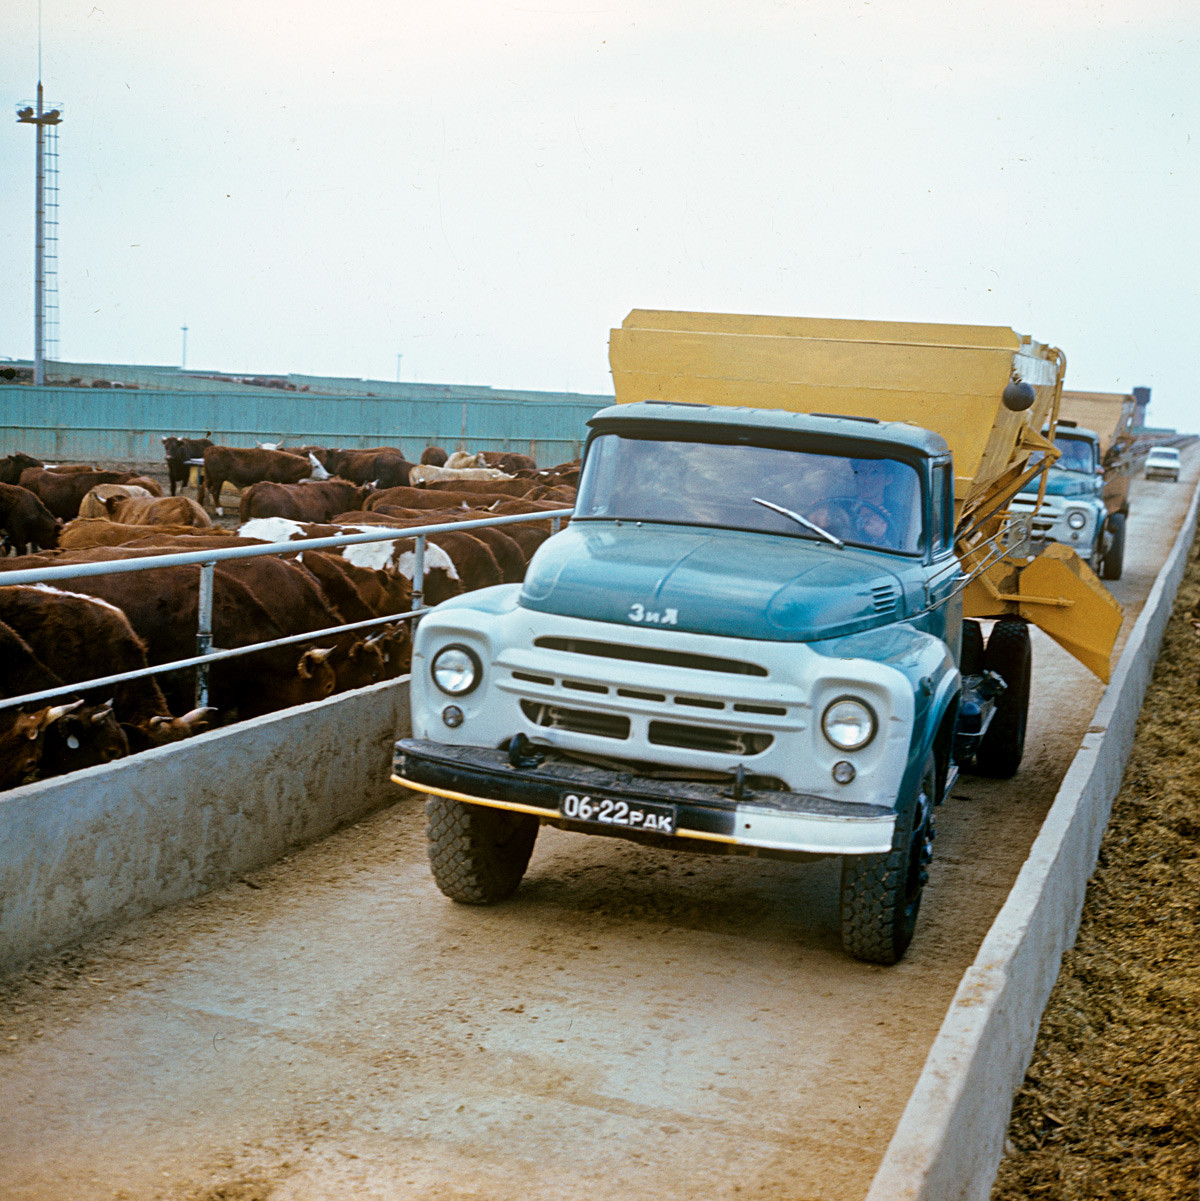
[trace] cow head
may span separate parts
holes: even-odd
[[[126,756],[130,753],[129,739],[115,717],[112,703],[85,706],[81,700],[75,708],[47,728],[40,775],[47,777],[95,766]]]

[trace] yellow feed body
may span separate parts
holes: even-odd
[[[618,404],[651,399],[867,417],[911,423],[941,434],[949,445],[955,462],[957,502],[960,508],[973,508],[1009,468],[1029,455],[1021,440],[1027,430],[1039,431],[1049,421],[1060,376],[1060,354],[1020,336],[1009,328],[644,311],[636,309],[610,337],[610,358]],[[1005,387],[1015,376],[1034,386],[1036,398],[1031,408],[1019,414],[1006,409],[1001,398]]]

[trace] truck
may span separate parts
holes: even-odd
[[[1052,543],[1031,557],[1027,524],[1009,517],[1010,500],[1057,459],[1054,434],[1066,356],[1007,328],[634,310],[609,339],[616,403],[591,417],[576,504],[568,524],[537,549],[523,583],[483,589],[444,602],[422,618],[413,645],[410,736],[396,742],[392,781],[426,796],[428,853],[436,886],[456,902],[489,906],[510,897],[521,883],[541,824],[683,851],[806,860],[839,858],[841,943],[855,959],[894,965],[910,946],[932,857],[936,811],[962,770],[1011,777],[1022,760],[1031,684],[1031,621],[1105,680],[1122,610],[1072,549]]]
[[[1013,501],[1012,510],[1030,515],[1034,546],[1053,541],[1074,547],[1102,579],[1117,580],[1122,576],[1129,503],[1129,484],[1135,470],[1133,424],[1136,402],[1134,395],[1063,391],[1054,440],[1061,457],[1048,469],[1043,489],[1039,481],[1030,481]]]

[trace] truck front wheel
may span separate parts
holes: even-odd
[[[1122,574],[1125,543],[1126,518],[1123,513],[1118,512],[1110,515],[1107,520],[1109,539],[1109,546],[1103,557],[1100,575],[1104,580],[1119,580]]]
[[[914,933],[934,837],[933,808],[936,795],[936,765],[932,754],[928,755],[914,801],[898,814],[892,848],[888,853],[846,857],[842,865],[840,917],[843,947],[850,956],[868,962],[892,966],[904,956]]]
[[[489,807],[472,805],[434,796],[426,804],[428,856],[435,882],[442,893],[454,901],[467,904],[488,905],[505,900],[515,892],[526,870],[538,832],[538,819],[534,816]]]
[[[1003,618],[996,623],[987,642],[984,658],[984,671],[995,671],[1005,681],[1006,689],[997,700],[995,713],[978,749],[975,767],[977,774],[998,778],[1010,778],[1018,769],[1023,755],[1031,686],[1032,653],[1028,628],[1024,621],[1014,618]]]

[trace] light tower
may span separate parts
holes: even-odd
[[[57,127],[62,120],[60,107],[44,111],[43,84],[38,79],[36,104],[17,108],[17,122],[35,125],[36,130],[35,257],[34,304],[34,384],[45,384],[45,353],[47,314],[47,282],[56,294],[57,231]],[[57,342],[57,304],[55,300],[52,322],[53,341]],[[47,252],[47,217],[48,199],[51,210],[49,256]],[[47,189],[47,166],[48,150],[50,161],[50,185]]]

